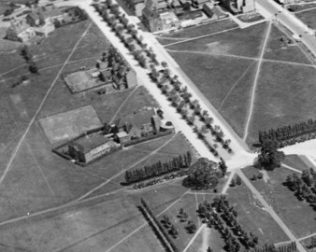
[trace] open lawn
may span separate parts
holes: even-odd
[[[312,9],[312,10],[299,13],[294,14],[299,18],[307,25],[311,28],[314,29],[316,29],[316,9]]]
[[[304,157],[302,157],[298,155],[287,155],[284,160],[283,163],[289,166],[299,170],[304,170],[308,169],[312,167],[312,165],[307,162]]]
[[[316,71],[313,67],[285,65],[274,63],[263,63],[256,93],[256,97],[254,107],[254,111],[247,140],[248,143],[251,144],[257,141],[258,133],[259,130],[266,130],[273,128],[294,124],[311,118],[315,118],[314,108],[316,105],[316,97],[313,95],[316,91],[316,85],[315,81],[316,75]]]
[[[315,221],[316,214],[313,210],[306,202],[302,202],[297,199],[294,195],[295,194],[282,184],[286,179],[287,175],[291,174],[294,172],[284,168],[278,168],[271,172],[267,172],[267,178],[266,182],[263,180],[258,180],[252,183],[265,199],[273,208],[274,210],[298,239],[302,237],[316,232],[316,228]],[[259,227],[265,226],[260,224]],[[249,169],[255,169],[253,168],[246,168]],[[239,194],[240,197],[243,194]]]
[[[76,60],[84,58],[93,57],[100,57],[101,55],[110,45],[103,33],[102,33],[96,25],[92,25],[87,34],[82,40],[80,44],[80,48],[78,48],[71,58],[71,60]]]
[[[123,174],[125,169],[136,165],[158,148],[164,145],[167,140],[167,137],[138,144],[136,149],[132,147],[112,154],[96,161],[86,167],[80,167],[52,153],[50,143],[45,138],[44,134],[36,123],[32,128],[27,138],[22,145],[13,162],[11,168],[1,185],[0,199],[1,207],[0,220],[5,220],[23,215],[27,212],[34,212],[69,202],[69,201],[88,196],[98,189],[100,185],[107,186],[106,191],[101,193],[107,193],[121,188],[120,183],[111,180],[119,176],[119,173]]]
[[[138,232],[130,238],[123,242],[115,248],[115,251],[120,252],[129,252],[133,251],[142,252],[160,252],[164,251],[164,249],[159,241],[155,235],[151,227],[147,225],[147,226],[143,228]]]
[[[196,212],[198,201],[193,194],[188,194],[183,197],[174,205],[164,213],[164,215],[168,216],[171,222],[176,228],[179,234],[178,238],[177,239],[171,238],[174,242],[179,250],[182,251],[187,246],[188,242],[192,239],[194,234],[189,234],[186,230],[185,228],[187,221],[183,222],[182,223],[178,217],[177,217],[180,208],[184,208],[183,209],[188,215],[188,220],[191,220],[196,226],[198,230],[199,226],[199,222],[198,217]],[[158,219],[161,220],[162,218]]]
[[[0,77],[1,75],[0,81],[3,77],[4,79],[4,73],[5,73],[13,69],[14,68],[22,67],[25,65],[25,61],[24,60],[19,54],[20,53],[11,53],[9,54],[0,54],[0,62],[6,62],[6,64],[0,64]]]
[[[164,39],[175,40],[172,44],[165,46],[184,72],[200,90],[211,104],[220,112],[240,137],[244,137],[245,132],[248,132],[246,141],[250,146],[257,141],[258,130],[263,130],[304,121],[310,118],[314,118],[313,109],[315,103],[312,90],[316,87],[314,83],[316,71],[297,44],[293,43],[287,44],[289,37],[275,26],[273,26],[268,38],[261,66],[258,73],[259,53],[262,48],[267,23],[263,23],[242,30],[238,29],[211,36],[202,37],[182,42],[180,36],[165,36]],[[258,84],[251,98],[256,72]],[[245,131],[246,122],[249,118],[249,131]],[[254,105],[253,110],[249,111],[251,101]]]
[[[127,235],[146,222],[145,221],[135,205],[131,201],[124,197],[113,197],[103,198],[102,201],[97,200],[82,204],[77,204],[76,207],[67,208],[63,211],[56,211],[55,213],[34,218],[29,221],[24,221],[15,223],[9,226],[4,226],[0,228],[0,242],[1,244],[0,251],[30,251],[34,252],[51,251],[92,251],[96,252],[100,251],[104,251],[114,245]],[[155,242],[155,237],[149,233],[146,238]]]
[[[180,52],[172,52],[171,54],[181,67],[185,73],[189,73],[189,77],[211,103],[224,117],[231,125],[238,135],[242,137],[244,125],[249,104],[251,86],[254,78],[253,70],[255,69],[256,63],[251,60],[226,57],[206,55],[202,53]]]
[[[283,232],[278,225],[272,218],[265,210],[260,203],[260,202],[255,199],[249,189],[243,184],[238,186],[233,187],[228,190],[228,198],[231,203],[235,208],[237,210],[238,216],[237,220],[241,225],[247,232],[251,232],[256,235],[259,239],[259,244],[263,245],[267,243],[269,244],[288,240],[288,238]]]
[[[89,130],[97,128],[102,126],[102,125],[93,107],[89,106],[85,106],[74,110],[62,113],[45,118],[41,119],[40,122],[46,134],[52,144],[61,141],[72,139]]]
[[[220,54],[218,55],[227,54],[238,55],[250,57],[257,57],[259,54],[266,27],[266,23],[262,23],[245,29],[238,29],[231,31],[212,36],[203,37],[201,38],[179,43],[179,44],[167,46],[167,48],[171,50],[188,51],[203,51],[206,55],[207,53],[214,54]]]
[[[55,81],[60,68],[70,53],[71,49],[78,40],[81,35],[88,26],[88,22],[82,22],[63,28],[55,32],[38,47],[38,52],[33,54],[40,70],[40,75],[30,75],[25,64],[21,56],[17,54],[12,54],[0,55],[1,61],[7,64],[1,64],[1,73],[10,72],[2,76],[3,81],[0,86],[1,114],[1,124],[6,126],[1,128],[1,135],[3,138],[1,142],[2,147],[7,146],[10,148],[10,144],[14,142],[22,133],[21,133],[33,116],[38,107],[45,96],[49,88]],[[25,85],[20,85],[14,88],[11,87],[22,75],[27,75],[29,78],[29,83]],[[7,159],[10,155],[6,154],[1,160],[1,164],[5,164]],[[59,65],[48,66],[50,61]],[[40,61],[44,56],[48,58],[44,61]],[[45,49],[45,53],[40,51]],[[64,111],[55,111],[59,113]],[[40,68],[45,66],[47,68]],[[56,106],[56,99],[54,103]],[[30,50],[33,51],[32,47]]]
[[[151,165],[159,161],[164,162],[170,161],[172,158],[185,153],[188,151],[192,151],[193,161],[197,159],[196,158],[192,149],[182,134],[177,134],[168,144],[155,153],[142,160],[136,164],[132,166],[130,170],[133,170],[142,168],[146,165]],[[134,152],[139,153],[143,152],[145,154],[149,154],[158,147],[156,146],[165,142],[173,136],[169,135],[162,138],[157,139],[147,143],[144,148],[143,144],[139,144],[131,147],[134,151]],[[90,195],[93,196],[101,194],[108,192],[113,185],[109,184],[102,187]],[[116,184],[120,184],[125,181],[125,172],[119,176],[111,181]]]
[[[267,47],[264,56],[265,59],[280,60],[293,62],[297,62],[301,63],[310,64],[310,62],[307,58],[302,52],[298,45],[292,38],[288,38],[286,34],[281,31],[275,26],[273,26],[270,35]],[[292,41],[289,43],[287,42]]]

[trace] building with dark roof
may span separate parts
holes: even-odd
[[[116,143],[112,139],[97,132],[95,133],[87,134],[74,140],[68,144],[68,152],[71,157],[77,162],[86,164],[91,162],[95,160],[100,157],[110,153],[120,148],[120,144]]]
[[[142,12],[145,6],[145,0],[123,0],[125,4],[135,15],[139,17],[142,16]]]

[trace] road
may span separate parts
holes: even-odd
[[[272,0],[256,0],[256,6],[259,13],[267,18],[272,18],[279,22],[293,33],[297,37],[301,36],[301,40],[316,58],[316,42],[315,31],[310,28],[299,19],[295,15],[278,4]]]
[[[164,116],[169,120],[172,121],[177,131],[181,131],[201,156],[206,157],[212,160],[217,161],[202,140],[197,137],[193,130],[170,103],[165,95],[163,95],[158,87],[151,80],[148,75],[149,70],[142,68],[135,60],[128,50],[111,29],[103,20],[91,5],[92,1],[90,0],[74,0],[65,2],[59,1],[54,3],[59,6],[68,5],[75,5],[79,6],[86,11],[90,18],[99,28],[115,48],[123,55],[125,59],[137,73],[138,75],[139,84],[145,86],[150,93],[159,103],[164,112]],[[138,29],[139,34],[143,36],[144,40],[153,50],[156,53],[158,61],[162,62],[163,61],[167,62],[169,68],[172,74],[179,76],[179,79],[192,95],[192,100],[197,99],[200,103],[202,109],[208,111],[210,116],[214,119],[214,125],[218,125],[222,130],[226,139],[231,139],[231,147],[235,153],[226,160],[229,169],[241,168],[252,163],[255,157],[253,153],[248,152],[248,148],[244,142],[240,139],[228,124],[215,109],[194,84],[185,74],[165,49],[156,39],[154,35],[148,32],[144,32]],[[136,24],[140,22],[137,18],[126,15],[129,19],[130,22]],[[125,12],[122,8],[121,12]]]
[[[269,205],[263,197],[252,184],[241,170],[237,170],[236,172],[245,184],[251,191],[256,199],[258,199],[265,209],[280,227],[289,238],[291,241],[295,241],[297,246],[297,250],[300,252],[306,252],[306,250],[305,249],[291,231],[282,220],[276,213],[273,208]]]

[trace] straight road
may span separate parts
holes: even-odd
[[[149,71],[140,67],[128,50],[111,29],[103,20],[91,5],[92,1],[90,0],[72,0],[64,3],[59,1],[55,4],[61,6],[65,4],[70,5],[75,5],[79,6],[86,11],[90,18],[99,28],[115,48],[123,55],[126,60],[138,74],[139,84],[145,86],[152,95],[159,103],[165,114],[166,119],[172,121],[177,131],[181,131],[201,156],[206,157],[212,160],[217,161],[202,140],[198,138],[196,134],[190,126],[183,120],[181,115],[171,105],[166,96],[162,94],[159,88],[151,80],[148,75]],[[192,95],[192,99],[197,99],[200,103],[202,110],[207,110],[209,114],[214,120],[214,125],[219,125],[225,135],[225,139],[231,139],[231,147],[234,151],[234,155],[229,157],[226,161],[229,169],[241,168],[253,163],[255,156],[254,154],[249,152],[247,145],[240,139],[218,112],[195,85],[186,75],[165,49],[157,40],[153,34],[151,33],[138,30],[139,34],[143,37],[145,42],[151,47],[156,54],[158,61],[162,62],[163,61],[167,62],[169,68],[173,74],[178,75],[179,79]],[[126,15],[130,22],[134,24],[138,27],[137,23],[140,20],[135,20],[135,18]],[[122,8],[121,12],[125,12]]]

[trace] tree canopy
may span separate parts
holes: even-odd
[[[190,167],[187,177],[183,180],[183,185],[191,188],[197,190],[210,189],[215,187],[218,183],[218,174],[216,170],[215,169],[215,163],[203,158],[201,159],[200,159]]]
[[[285,156],[283,152],[277,150],[277,144],[275,141],[267,140],[262,143],[261,147],[261,151],[258,157],[258,167],[261,168],[268,170],[273,170],[276,168],[281,166],[281,163]]]

